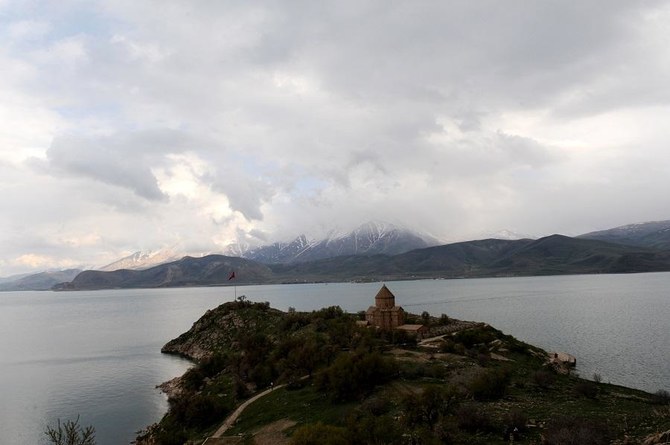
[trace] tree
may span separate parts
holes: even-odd
[[[48,437],[50,442],[55,445],[95,445],[95,430],[93,426],[82,427],[79,423],[79,415],[76,420],[72,421],[68,420],[61,424],[60,418],[57,421],[57,427],[47,426],[47,427],[44,433]]]
[[[427,311],[423,311],[421,315],[421,318],[423,322],[423,324],[428,325],[430,322],[430,315]]]

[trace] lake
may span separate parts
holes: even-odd
[[[45,443],[43,432],[47,424],[54,424],[56,419],[73,419],[80,415],[81,424],[95,426],[99,445],[128,443],[139,429],[160,419],[167,408],[166,398],[154,386],[182,373],[190,366],[187,361],[160,354],[160,346],[189,328],[205,311],[234,298],[234,287],[63,292],[0,292],[0,431],[2,444],[17,445]],[[396,296],[396,303],[415,313],[427,312],[439,316],[442,312],[459,319],[484,321],[518,338],[549,350],[565,351],[577,356],[579,373],[587,378],[598,372],[604,381],[648,390],[670,389],[670,334],[669,273],[406,281],[385,283]],[[350,312],[362,311],[372,304],[381,283],[332,283],[327,284],[277,285],[237,287],[237,293],[255,301],[269,301],[273,307],[283,309],[311,310],[335,304]]]

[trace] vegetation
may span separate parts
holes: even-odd
[[[670,429],[670,414],[667,391],[651,394],[603,383],[601,377],[592,382],[559,372],[547,363],[547,353],[486,325],[465,324],[446,316],[408,315],[409,320],[421,320],[435,332],[443,332],[442,338],[421,346],[413,339],[356,325],[358,315],[349,315],[336,306],[305,314],[294,310],[284,313],[269,308],[268,304],[241,300],[223,305],[202,317],[190,331],[165,346],[167,351],[196,359],[198,363],[181,378],[178,391],[170,395],[170,412],[144,435],[159,444],[196,443],[212,433],[234,407],[253,394],[272,385],[287,384],[250,405],[227,434],[247,436],[246,443],[253,443],[256,432],[288,421],[275,432],[278,440],[297,445],[317,443],[341,444],[504,444],[509,442],[540,443],[542,436],[547,444],[597,444],[625,438],[632,444],[653,433]]]
[[[79,423],[79,416],[75,421],[68,420],[62,423],[58,418],[56,427],[47,426],[45,433],[50,443],[56,445],[95,445],[95,430],[93,426],[82,427]]]

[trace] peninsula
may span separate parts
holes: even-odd
[[[185,333],[165,345],[161,351],[189,358],[196,364],[183,375],[161,386],[169,397],[169,411],[160,422],[147,428],[137,439],[137,444],[379,444],[506,444],[512,441],[531,444],[659,444],[670,429],[670,395],[662,390],[655,394],[604,383],[596,374],[588,380],[579,377],[561,357],[515,339],[486,324],[456,320],[447,315],[413,314],[404,312],[392,291],[383,285],[368,311],[350,315],[335,306],[307,313],[290,309],[286,313],[241,297],[207,312]]]

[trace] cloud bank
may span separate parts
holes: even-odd
[[[667,41],[670,9],[665,2],[594,1],[586,2],[403,2],[365,1],[311,2],[157,2],[116,0],[96,2],[0,2],[0,33],[5,43],[0,50],[0,227],[0,275],[50,267],[99,266],[134,251],[179,245],[189,252],[217,252],[234,242],[255,243],[286,239],[304,232],[316,236],[335,227],[346,229],[374,218],[424,230],[446,242],[473,238],[502,229],[539,235],[554,233],[575,234],[632,222],[668,218],[669,165],[670,57]]]

